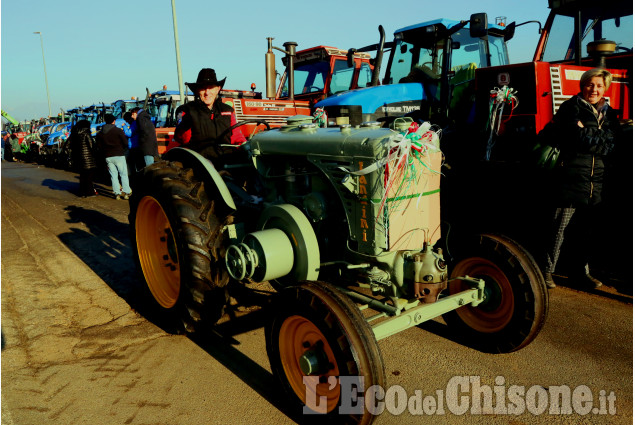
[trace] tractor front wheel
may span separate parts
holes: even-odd
[[[218,217],[214,200],[207,193],[204,182],[197,180],[192,170],[179,163],[162,161],[145,168],[134,187],[130,205],[130,220],[135,257],[152,297],[164,312],[177,316],[186,331],[193,332],[199,323],[215,323],[221,316],[228,300],[227,285],[229,278],[224,266],[223,226],[230,217]]]
[[[272,318],[265,328],[267,350],[273,373],[280,380],[285,391],[293,402],[298,414],[317,413],[322,415],[311,415],[330,423],[371,423],[375,417],[372,407],[359,402],[352,394],[364,396],[364,391],[375,385],[385,388],[385,376],[383,362],[378,344],[371,328],[356,305],[335,287],[324,282],[305,282],[298,285],[284,288],[279,295]]]
[[[514,241],[504,236],[484,234],[463,242],[457,262],[451,267],[451,278],[466,276],[483,279],[485,283],[484,301],[475,307],[468,305],[448,313],[443,316],[447,324],[457,330],[458,336],[477,348],[486,352],[500,353],[515,351],[527,345],[535,338],[545,322],[548,308],[548,296],[544,279],[535,261],[528,252]],[[469,288],[463,281],[454,279],[449,285],[449,293],[453,294]]]

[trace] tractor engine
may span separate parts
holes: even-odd
[[[235,279],[260,281],[290,277],[296,280],[324,278],[354,279],[368,286],[374,294],[384,294],[391,297],[417,298],[424,302],[434,302],[448,279],[441,250],[434,251],[433,246],[440,236],[439,184],[442,153],[438,149],[438,136],[427,127],[407,137],[396,131],[380,127],[380,123],[368,123],[355,127],[319,128],[309,120],[306,124],[292,125],[255,135],[251,140],[251,151],[256,168],[266,187],[263,196],[264,208],[255,230],[245,223],[245,234],[228,248],[227,268]]]

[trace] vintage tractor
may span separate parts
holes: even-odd
[[[273,371],[299,409],[314,400],[325,401],[321,411],[337,422],[372,423],[374,413],[365,409],[341,416],[339,407],[346,396],[335,378],[342,376],[362,377],[365,388],[386,383],[378,340],[441,316],[468,341],[485,352],[510,352],[528,345],[536,336],[545,322],[549,302],[544,280],[532,257],[519,245],[505,236],[492,234],[465,235],[462,246],[447,246],[440,232],[440,169],[442,158],[436,133],[424,126],[412,133],[408,120],[389,129],[372,122],[356,127],[318,128],[311,118],[298,116],[281,128],[260,132],[243,145],[215,164],[188,148],[175,148],[166,153],[163,160],[144,169],[131,198],[130,220],[135,257],[154,302],[191,332],[220,319],[228,299],[228,286],[268,281],[278,290],[265,331],[267,349]],[[306,378],[318,381],[307,393]],[[466,215],[479,206],[463,206]],[[443,256],[451,248],[452,261]]]

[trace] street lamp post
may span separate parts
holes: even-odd
[[[33,33],[35,34],[39,34],[41,43],[42,55],[43,59],[44,71],[45,81],[47,94],[48,108],[49,113],[48,116],[50,119],[51,115],[51,108],[49,90],[47,77],[45,60],[42,35],[40,31],[37,31]]]

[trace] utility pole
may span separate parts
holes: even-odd
[[[48,116],[50,119],[51,115],[51,107],[49,91],[46,68],[44,52],[43,43],[43,39],[42,35],[40,31],[37,31],[33,33],[35,34],[39,34],[41,43],[42,55],[43,59],[44,71],[45,80],[47,96],[48,106],[48,112],[49,110]]]
[[[178,34],[177,21],[175,7],[175,0],[171,0],[172,8],[173,21],[175,44],[176,55],[177,69],[178,81],[180,100],[180,105],[185,103],[184,91],[184,87],[182,77],[181,67],[180,52]]]

